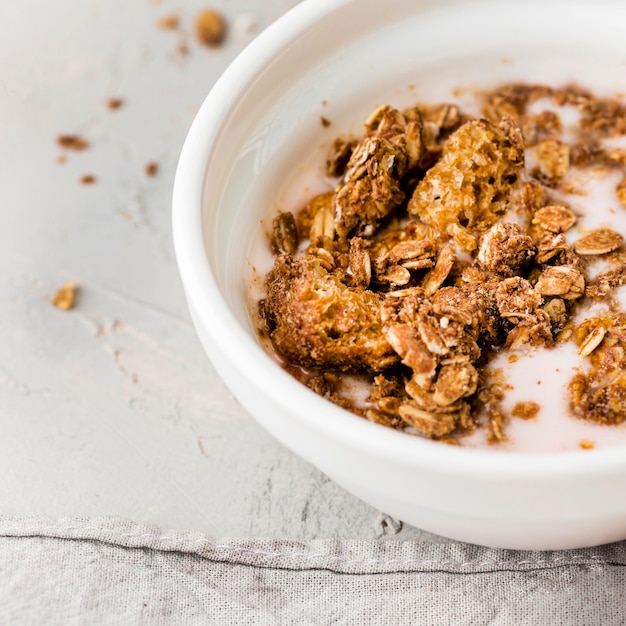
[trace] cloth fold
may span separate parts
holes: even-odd
[[[58,519],[3,517],[0,526],[0,622],[27,624],[104,624],[115,623],[144,624],[542,624],[626,624],[626,542],[581,550],[546,552],[498,550],[457,543],[436,544],[384,540],[376,541],[320,540],[306,542],[266,539],[214,538],[199,532],[168,530],[115,517]]]

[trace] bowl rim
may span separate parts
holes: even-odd
[[[413,436],[369,422],[338,407],[320,397],[287,374],[242,327],[229,308],[215,280],[206,253],[202,221],[202,202],[207,166],[213,155],[213,147],[235,103],[245,96],[246,88],[285,46],[293,44],[310,27],[346,5],[358,4],[360,0],[303,0],[260,33],[235,59],[216,82],[199,109],[184,141],[175,176],[172,199],[172,224],[175,255],[187,299],[220,351],[238,368],[242,362],[251,370],[244,377],[261,392],[282,384],[289,392],[273,398],[285,411],[292,412],[295,397],[299,410],[293,418],[345,444],[404,465],[426,467],[451,474],[487,475],[522,478],[556,477],[608,472],[626,466],[626,452],[622,446],[590,450],[531,453],[450,446]],[[261,358],[264,367],[252,367]],[[232,355],[239,354],[236,362]]]

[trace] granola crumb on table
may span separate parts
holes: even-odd
[[[62,310],[69,310],[74,307],[76,298],[76,293],[78,286],[76,281],[69,281],[57,290],[51,301],[52,305]]]
[[[531,400],[516,403],[509,414],[501,406],[509,387],[501,371],[486,367],[503,351],[511,364],[530,348],[550,349],[564,341],[575,341],[589,369],[576,372],[569,385],[572,416],[608,424],[626,421],[626,314],[619,312],[575,326],[574,317],[584,301],[611,301],[615,288],[626,284],[626,258],[623,235],[607,227],[570,237],[580,218],[561,198],[576,185],[570,178],[571,169],[606,167],[624,172],[615,194],[626,207],[626,159],[602,144],[602,139],[626,134],[626,109],[616,101],[599,99],[574,84],[557,89],[540,85],[510,84],[483,94],[482,118],[465,115],[456,104],[419,105],[403,111],[382,105],[366,120],[362,137],[335,139],[326,163],[326,175],[337,180],[336,190],[314,197],[298,213],[281,212],[273,220],[271,242],[275,265],[266,278],[267,296],[259,303],[265,329],[283,365],[319,395],[378,424],[456,445],[478,428],[485,428],[490,442],[504,441],[510,418],[535,419],[542,406]],[[532,112],[528,107],[541,98],[551,98],[555,106],[574,106],[581,112],[579,128],[565,138],[560,118],[554,111]],[[357,403],[341,390],[345,375],[360,377],[370,392],[366,401]],[[608,261],[608,267],[590,279],[588,264],[599,256]],[[593,448],[593,441],[580,441],[580,448]],[[526,167],[526,154],[532,154],[533,168]]]

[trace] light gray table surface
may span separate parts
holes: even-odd
[[[0,255],[0,515],[60,517],[114,515],[171,528],[203,531],[219,536],[290,538],[395,539],[433,539],[430,535],[396,523],[349,494],[279,444],[253,421],[226,389],[201,348],[187,312],[171,243],[170,200],[177,157],[195,112],[220,74],[250,39],[294,4],[294,0],[217,0],[209,5],[199,0],[56,0],[22,0],[0,3],[0,195],[1,200]],[[192,34],[196,14],[208,6],[219,9],[229,22],[228,39],[218,51],[200,47]],[[49,303],[57,287],[72,279],[80,285],[76,308],[61,312]],[[56,144],[58,134],[84,135],[91,147],[83,152],[62,151]],[[171,31],[158,27],[158,20],[173,13],[179,17],[179,29]],[[149,178],[143,168],[149,162],[158,162],[158,175]],[[115,96],[124,100],[122,108],[110,111],[106,102]],[[97,177],[92,186],[79,183],[85,173]]]

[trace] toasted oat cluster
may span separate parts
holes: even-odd
[[[626,313],[593,319],[576,326],[575,317],[584,302],[603,301],[611,305],[616,287],[626,284],[626,255],[621,234],[607,227],[580,233],[573,231],[579,217],[561,198],[575,186],[569,175],[572,169],[615,169],[625,171],[615,193],[626,208],[626,152],[604,146],[603,139],[626,134],[626,109],[616,101],[599,99],[577,86],[554,89],[544,86],[514,84],[483,94],[482,118],[465,115],[455,104],[419,105],[403,112],[387,105],[371,113],[360,138],[337,138],[326,163],[327,175],[338,180],[334,191],[315,197],[297,213],[283,212],[274,219],[271,246],[276,262],[266,278],[266,296],[260,303],[261,316],[273,347],[287,368],[318,393],[372,421],[452,444],[478,427],[486,427],[494,441],[502,438],[507,417],[500,408],[508,385],[485,366],[500,353],[553,347],[559,342],[576,341],[581,355],[589,359],[589,371],[577,373],[570,385],[572,414],[582,418],[610,424],[626,421]],[[565,136],[559,116],[549,107],[537,114],[531,104],[549,98],[554,106],[575,106],[580,114],[579,127]],[[355,402],[344,391],[346,377],[359,377],[369,388],[366,402]],[[517,404],[512,416],[531,420],[541,407],[531,401]],[[589,264],[600,256],[608,267],[590,279]]]

